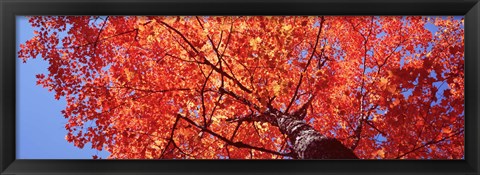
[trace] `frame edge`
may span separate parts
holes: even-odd
[[[480,44],[480,2],[478,2],[465,14],[465,37],[465,47],[465,56],[471,64],[465,64],[465,72],[468,72],[468,76],[477,76],[473,77],[465,78],[474,81],[465,81],[465,94],[471,94],[464,99],[467,101],[476,103],[466,103],[465,108],[465,114],[469,114],[470,117],[465,120],[465,144],[470,146],[465,148],[465,152],[471,153],[465,155],[465,159],[478,175],[480,167],[480,163],[478,159],[480,158],[480,149],[478,137],[480,135],[480,131],[478,128],[480,124],[478,117],[478,103],[480,100],[480,91],[478,84],[480,81],[480,70],[479,72],[480,64],[480,52],[478,47]]]

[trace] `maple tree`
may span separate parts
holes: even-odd
[[[48,75],[39,74],[37,84],[54,91],[56,99],[65,98],[68,104],[61,113],[68,119],[66,140],[81,149],[89,142],[93,148],[110,152],[110,159],[288,159],[461,159],[464,155],[464,48],[463,21],[452,17],[386,16],[325,16],[313,17],[291,16],[219,17],[169,16],[35,16],[28,19],[35,29],[35,36],[22,45],[17,55],[24,61],[40,56],[49,63]],[[435,33],[428,29],[428,25],[436,27]]]

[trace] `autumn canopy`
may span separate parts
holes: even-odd
[[[86,146],[110,152],[109,158],[120,159],[361,159],[462,159],[464,155],[464,42],[463,19],[450,17],[340,16],[302,17],[298,16],[252,17],[186,17],[84,16],[36,16],[28,19],[36,29],[35,36],[21,46],[17,56],[24,61],[40,57],[49,62],[48,74],[37,74],[37,83],[55,93],[55,99],[67,100],[67,105],[61,113],[68,120],[66,140],[81,148]]]

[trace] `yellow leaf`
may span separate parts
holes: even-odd
[[[128,70],[130,69],[126,68],[125,67],[124,72],[127,77],[128,82],[129,81],[133,78],[134,74],[135,73]]]
[[[398,106],[396,105],[400,104],[400,100],[398,99],[394,99],[393,102],[393,106]]]
[[[431,56],[432,52],[428,52],[426,56],[429,57]]]
[[[440,132],[447,134],[451,133],[452,131],[450,127],[446,127],[442,128],[442,131]]]
[[[380,158],[384,158],[385,157],[385,153],[383,149],[382,150],[378,150],[377,153],[377,154]]]
[[[161,145],[162,143],[162,141],[158,140],[156,140],[153,142],[157,145]]]
[[[228,117],[224,115],[216,115],[212,117],[212,121],[215,123],[220,122],[220,120],[225,119],[229,118]]]
[[[346,126],[345,122],[341,122],[340,124],[343,130],[344,128],[345,130]]]
[[[381,78],[380,79],[379,86],[382,87],[383,87],[388,83],[388,79],[387,79],[383,77]]]
[[[275,96],[279,96],[281,90],[281,86],[279,84],[275,84],[273,88]]]
[[[291,25],[285,25],[281,27],[283,28],[282,29],[285,31],[289,31],[292,27]]]
[[[393,71],[389,70],[387,72],[389,77],[394,77],[395,73],[394,75]]]
[[[149,44],[153,42],[157,41],[158,36],[157,38],[151,35],[150,35],[148,36],[147,37],[147,41]]]
[[[152,151],[148,149],[147,149],[145,153],[145,157],[148,159],[152,159],[153,158],[152,153]]]
[[[187,103],[187,107],[191,109],[196,105],[192,102],[190,101],[189,101]]]
[[[151,149],[152,148],[156,150],[160,150],[161,148],[159,146],[155,145],[151,145]]]
[[[259,37],[258,37],[254,39],[251,39],[249,40],[250,46],[254,47],[253,48],[253,50],[256,50],[257,49],[257,45],[263,40]]]
[[[387,90],[391,93],[395,93],[396,89],[397,88],[393,85],[389,85],[387,88]]]
[[[140,32],[145,30],[145,26],[143,25],[139,25],[138,27],[138,31],[140,31]]]

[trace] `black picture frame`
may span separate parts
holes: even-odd
[[[4,175],[17,174],[463,174],[474,175],[480,172],[479,129],[480,123],[478,119],[480,66],[480,5],[479,0],[231,0],[227,1],[217,0],[96,0],[0,0],[1,19],[0,72],[0,174]],[[15,19],[17,15],[199,15],[465,15],[465,152],[465,160],[304,160],[155,160],[151,161],[145,160],[16,160],[15,131],[16,96],[15,77],[16,70],[15,61],[16,57],[15,46]]]

